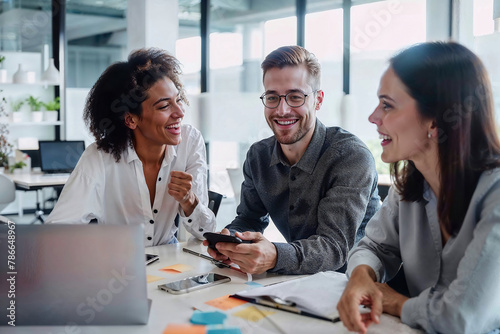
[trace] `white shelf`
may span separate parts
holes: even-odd
[[[51,86],[57,86],[60,84],[56,82],[40,82],[26,83],[22,83],[4,82],[0,82],[0,86],[6,85],[7,86],[18,86],[22,85],[31,86],[46,86],[44,85]]]
[[[61,121],[51,122],[45,121],[41,121],[43,122],[12,122],[8,123],[10,127],[11,125],[12,127],[16,126],[48,126],[61,125],[64,123]]]

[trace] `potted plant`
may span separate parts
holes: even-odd
[[[27,166],[25,162],[23,161],[19,161],[17,162],[11,166],[10,167],[9,169],[11,173],[16,174],[21,173],[23,167]]]
[[[43,103],[40,99],[31,95],[25,100],[30,107],[31,113],[31,121],[36,122],[41,122],[43,119],[43,113],[42,109]]]
[[[57,121],[58,115],[58,111],[60,108],[60,99],[61,98],[57,97],[55,99],[43,104],[46,110],[45,112],[44,110],[44,121],[55,122]]]
[[[18,100],[16,101],[11,101],[10,106],[11,104],[12,114],[12,122],[22,122],[23,120],[23,113],[21,112],[21,108],[24,104],[24,100]]]

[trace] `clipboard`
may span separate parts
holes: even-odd
[[[254,304],[265,306],[289,312],[335,323],[340,321],[337,309],[337,304],[341,297],[347,283],[347,278],[344,274],[332,271],[328,271],[287,281],[249,290],[242,291],[232,295],[232,297],[250,302]]]
[[[276,309],[285,311],[296,314],[310,317],[335,323],[340,322],[340,318],[336,317],[330,318],[317,315],[298,309],[295,304],[290,302],[284,301],[278,298],[269,296],[265,296],[261,298],[250,298],[237,295],[239,294],[234,294],[229,296],[231,297],[242,300],[258,305],[270,307]]]

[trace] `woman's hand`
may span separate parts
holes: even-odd
[[[177,171],[171,171],[171,179],[168,185],[168,193],[178,202],[179,202],[186,216],[190,216],[194,210],[198,203],[198,199],[195,194],[191,191],[193,178],[191,174],[185,172]]]
[[[342,296],[337,306],[340,318],[348,330],[366,334],[368,326],[374,322],[379,323],[383,308],[383,294],[375,283],[376,279],[376,275],[372,268],[366,265],[360,265],[353,270]],[[359,310],[359,305],[371,306],[371,312],[362,314]]]
[[[409,298],[397,292],[386,284],[384,283],[375,283],[378,289],[382,292],[383,296],[382,302],[383,308],[383,312],[390,314],[394,316],[401,317],[401,314],[403,305]]]

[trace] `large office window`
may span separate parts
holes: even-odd
[[[127,22],[126,15],[127,1],[99,1],[87,2],[79,0],[76,1],[67,1],[65,22],[66,22],[65,36],[67,41],[66,54],[66,61],[67,67],[66,74],[66,102],[67,108],[65,118],[65,125],[66,139],[75,140],[84,139],[88,145],[95,140],[90,134],[82,120],[83,110],[88,93],[104,70],[113,63],[127,59]]]
[[[369,123],[368,118],[378,103],[377,92],[381,76],[387,67],[389,58],[401,49],[426,40],[426,0],[407,0],[403,1],[381,1],[351,7],[351,63],[350,88],[351,96],[343,111],[343,127],[360,137],[370,148],[374,156],[379,173],[388,173],[388,165],[383,163],[380,159],[381,148],[375,125]]]
[[[203,120],[201,125],[205,140],[209,142],[210,186],[213,190],[232,196],[233,190],[230,184],[226,168],[241,167],[249,146],[254,142],[272,135],[263,117],[263,107],[259,98],[263,90],[260,64],[267,54],[278,47],[284,45],[296,44],[295,0],[286,0],[277,2],[264,2],[258,1],[236,2],[212,1],[210,11],[209,64],[209,91],[200,95],[198,101]]]
[[[98,1],[87,3],[80,1],[67,1],[66,16],[66,29],[65,33],[67,41],[67,87],[76,88],[91,88],[100,75],[108,66],[117,61],[123,60],[127,58],[126,50],[127,36],[126,32],[127,22],[125,15],[127,7],[127,3],[123,1],[115,1],[111,2]]]
[[[474,0],[473,7],[473,50],[482,60],[488,72],[491,81],[497,118],[497,120],[500,116],[500,60],[499,56],[500,34],[500,1],[496,0]]]
[[[349,119],[345,124],[346,128],[364,139],[377,138],[376,128],[368,122],[367,118],[379,101],[376,95],[381,75],[388,65],[388,59],[399,50],[419,42],[424,42],[426,38],[426,5],[425,0],[409,0],[405,1],[383,1],[351,7],[351,93],[356,102],[349,114]]]
[[[200,25],[200,19],[201,17],[199,4],[195,4],[179,2],[179,23],[178,38],[176,42],[176,56],[183,66],[183,82],[188,94],[200,94],[201,48]]]
[[[305,48],[316,55],[321,65],[321,88],[325,94],[325,98],[321,109],[316,116],[327,126],[342,125],[342,120],[339,112],[343,94],[342,80],[343,76],[343,12],[342,8],[328,9],[321,7],[321,11],[314,12],[315,6],[307,6],[307,12],[305,22]]]

